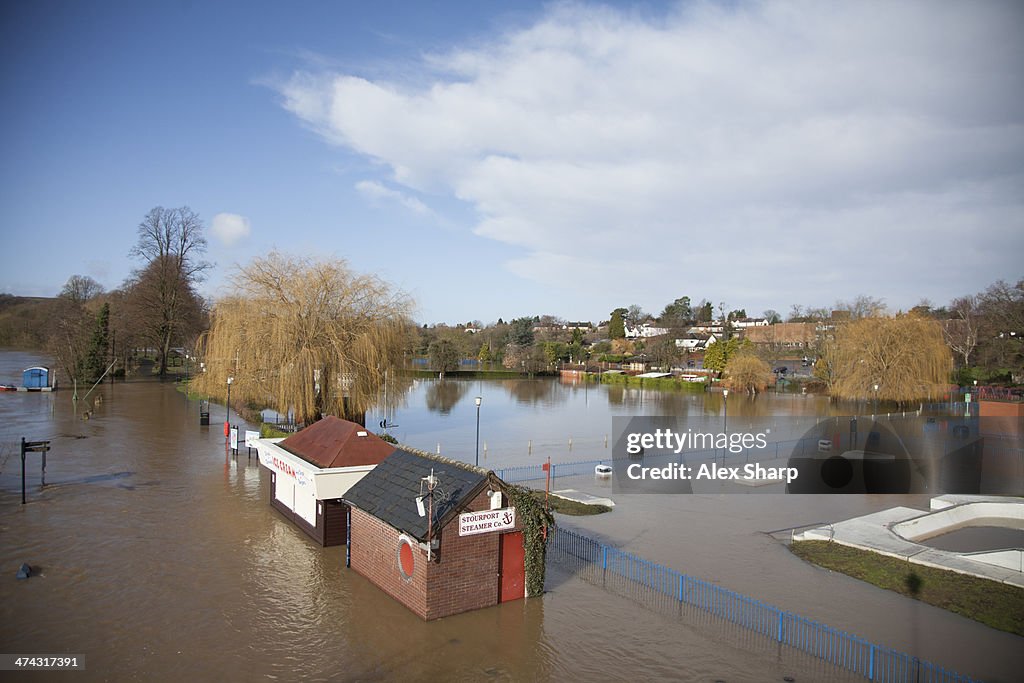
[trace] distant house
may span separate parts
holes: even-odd
[[[701,323],[688,328],[687,332],[691,334],[709,334],[722,335],[724,331],[724,328],[721,322],[717,321]]]
[[[626,370],[642,373],[647,371],[650,364],[650,360],[646,354],[640,354],[623,360],[622,367]]]
[[[744,318],[732,321],[732,327],[738,329],[745,329],[757,327],[767,327],[770,325],[770,321],[766,318]]]
[[[593,329],[592,324],[588,321],[572,321],[565,323],[562,327],[563,330],[572,330],[579,329],[585,331],[589,331]]]
[[[669,333],[669,329],[667,328],[653,326],[649,323],[644,323],[639,326],[634,328],[627,326],[625,328],[625,338],[630,339],[647,338],[665,335]]]
[[[526,580],[525,553],[522,522],[508,496],[506,484],[491,472],[471,465],[427,454],[398,449],[346,493],[345,500],[352,510],[348,565],[426,621],[525,597]]]
[[[818,334],[818,326],[814,323],[779,323],[765,327],[756,327],[745,330],[744,337],[756,345],[771,346],[780,348],[804,349],[814,347]]]
[[[713,334],[698,334],[694,333],[675,340],[676,347],[686,350],[688,352],[701,351],[705,350],[708,346],[717,342],[719,338]]]

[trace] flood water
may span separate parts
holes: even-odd
[[[922,544],[938,549],[956,552],[976,552],[1024,548],[1024,529],[988,526],[973,526],[954,530],[922,541]]]
[[[477,412],[474,399],[480,396],[480,461],[491,466],[512,466],[540,462],[548,456],[555,462],[611,457],[612,418],[645,415],[668,415],[685,417],[693,428],[721,429],[725,423],[738,427],[742,420],[778,415],[812,422],[817,417],[849,410],[850,406],[831,406],[825,397],[792,393],[766,393],[753,400],[733,394],[725,401],[721,392],[705,393],[653,390],[619,385],[541,378],[496,380],[426,379],[412,382],[388,418],[398,426],[388,430],[401,442],[426,450],[461,459],[475,457]],[[385,412],[378,408],[367,415],[368,424],[376,429]]]
[[[269,506],[268,476],[242,452],[233,458],[224,448],[223,407],[212,405],[211,427],[199,427],[198,407],[170,384],[133,382],[104,385],[75,409],[70,393],[0,393],[0,652],[86,655],[86,672],[24,674],[23,680],[254,680],[466,681],[659,680],[732,681],[842,681],[863,680],[704,617],[661,612],[551,567],[545,596],[426,623],[344,566],[344,548],[320,548]],[[897,504],[926,505],[922,497],[846,496],[680,496],[623,495],[612,514],[563,520],[565,524],[656,561],[877,642],[990,681],[1016,681],[1024,667],[1024,640],[802,563],[766,532],[819,521],[832,521]],[[567,429],[598,443],[607,426],[607,409],[593,421],[604,431],[589,432],[590,388],[581,409],[579,396],[565,403],[523,400],[521,386],[505,419],[536,429],[537,439],[560,439]],[[411,444],[424,446],[441,437],[454,448],[471,448],[475,414],[461,403],[457,429],[412,394],[395,419]],[[39,455],[28,454],[28,504],[21,506],[19,438],[51,440],[44,489],[40,490]],[[13,381],[21,370],[42,360],[28,353],[0,352],[0,381]],[[487,408],[497,404],[504,388],[483,386]],[[13,578],[22,562],[32,565],[36,575],[24,582]],[[563,390],[548,384],[529,390],[543,396]],[[578,488],[600,490],[593,478],[579,477]],[[470,407],[480,383],[465,389]]]

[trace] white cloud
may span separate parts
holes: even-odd
[[[250,222],[248,218],[237,214],[227,213],[219,213],[214,216],[211,225],[211,232],[216,237],[226,246],[232,246],[243,238],[249,237],[251,233]]]
[[[298,73],[281,87],[285,107],[328,139],[382,164],[392,184],[457,197],[477,210],[476,234],[526,250],[506,267],[539,283],[565,283],[568,263],[579,288],[591,288],[623,254],[644,265],[625,282],[613,282],[619,296],[658,306],[685,292],[700,297],[703,282],[724,297],[761,297],[734,303],[782,308],[793,302],[828,302],[873,288],[905,287],[908,299],[935,293],[930,284],[950,286],[949,269],[959,264],[954,241],[968,239],[993,270],[1007,269],[1024,249],[1024,42],[1017,39],[1024,12],[1019,4],[910,2],[878,4],[795,1],[724,5],[684,2],[662,18],[579,4],[555,5],[533,26],[443,54],[427,55],[400,84],[339,73]],[[421,202],[376,180],[359,182],[358,191],[377,201],[396,201],[416,212],[429,211]]]
[[[384,203],[389,202],[396,203],[417,214],[426,216],[433,215],[432,210],[420,200],[388,187],[379,182],[366,180],[356,183],[355,187],[357,191],[373,203]]]

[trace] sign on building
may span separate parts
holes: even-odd
[[[515,507],[476,512],[462,513],[459,517],[459,535],[464,536],[505,530],[515,528]]]

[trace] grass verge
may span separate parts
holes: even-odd
[[[821,567],[833,570],[975,620],[997,629],[1024,636],[1024,589],[990,580],[914,564],[898,559],[825,541],[798,541],[788,547],[798,557]]]
[[[606,513],[611,511],[610,507],[602,505],[591,505],[565,499],[555,495],[552,495],[548,497],[550,509],[554,512],[574,516],[582,516]],[[533,491],[533,496],[542,503],[544,502],[544,491]]]

